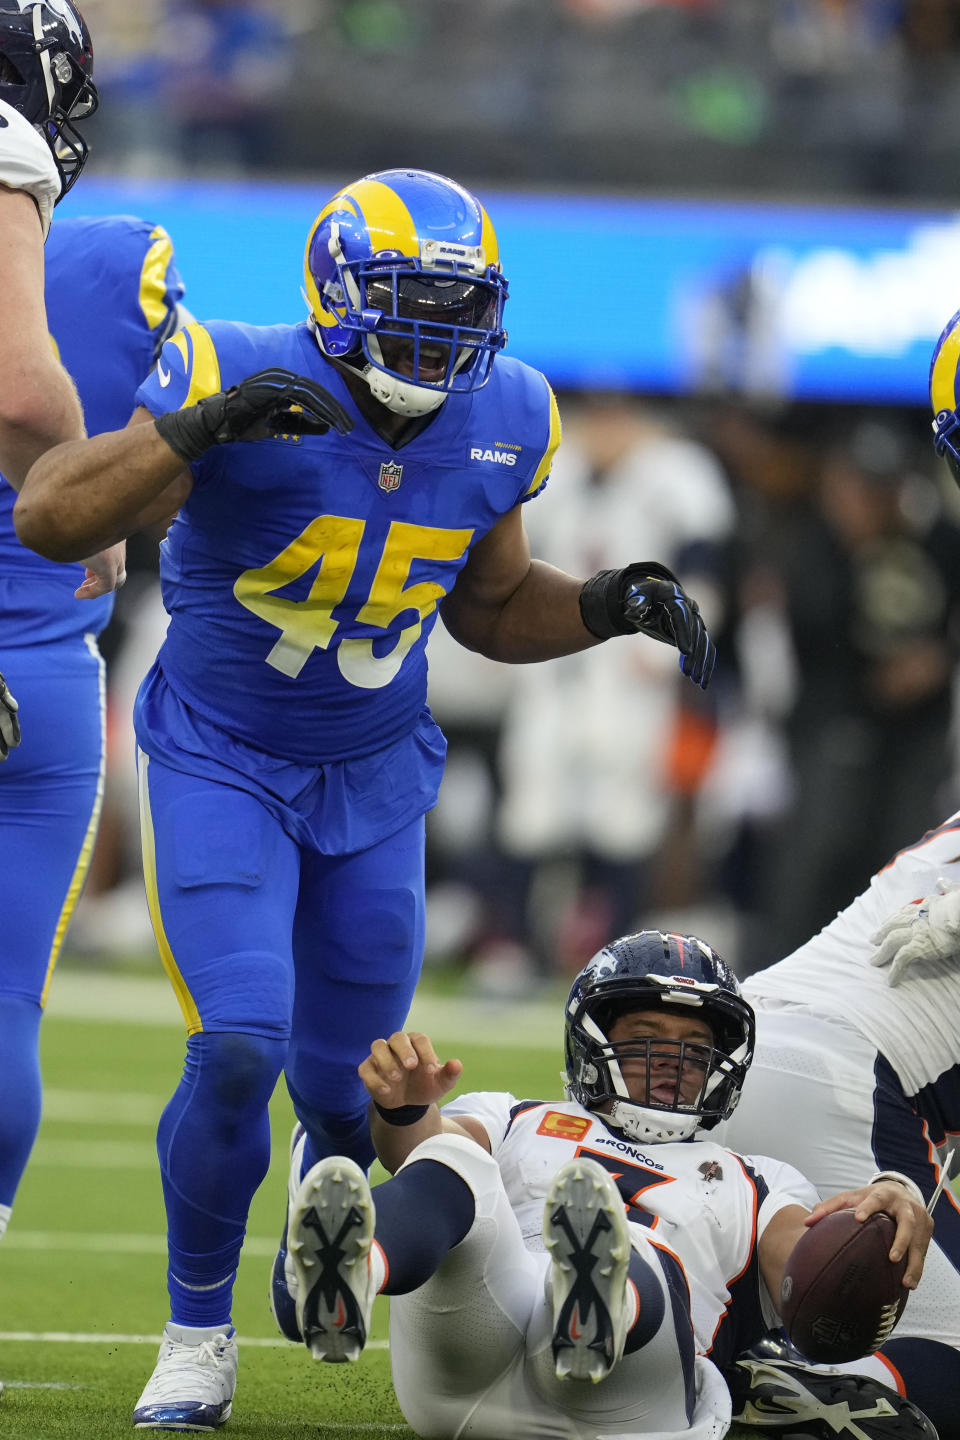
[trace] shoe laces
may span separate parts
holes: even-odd
[[[199,1379],[208,1383],[211,1378],[209,1371],[219,1371],[223,1365],[229,1340],[225,1334],[219,1334],[197,1345],[190,1345],[168,1337],[157,1373],[153,1377],[153,1389],[163,1399],[169,1395],[182,1396],[185,1383],[196,1374]]]

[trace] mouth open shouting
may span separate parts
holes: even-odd
[[[455,372],[467,366],[498,316],[496,298],[488,285],[470,280],[441,277],[385,275],[383,279],[369,277],[366,284],[366,306],[381,311],[382,318],[375,332],[385,368],[415,383],[447,388]]]

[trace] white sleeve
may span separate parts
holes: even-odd
[[[791,1205],[799,1205],[811,1211],[821,1198],[812,1183],[790,1164],[764,1156],[760,1157],[744,1155],[743,1159],[752,1170],[765,1181],[768,1192],[760,1204],[757,1217],[757,1239],[762,1235],[768,1223],[779,1210]]]
[[[14,190],[22,190],[32,195],[38,206],[44,237],[48,234],[53,208],[61,192],[61,181],[50,149],[40,134],[19,112],[0,100],[0,184]]]
[[[511,1109],[517,1102],[513,1095],[503,1092],[473,1092],[457,1097],[442,1108],[442,1113],[454,1118],[460,1115],[474,1117],[482,1123],[490,1140],[492,1153],[496,1153],[504,1138],[510,1123]]]

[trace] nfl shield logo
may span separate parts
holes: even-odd
[[[380,465],[378,484],[380,488],[387,492],[395,491],[400,485],[403,466],[392,462],[385,462]]]

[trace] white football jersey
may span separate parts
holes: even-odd
[[[622,1194],[632,1223],[644,1226],[648,1238],[673,1259],[673,1274],[685,1277],[698,1350],[723,1366],[768,1327],[779,1323],[759,1271],[756,1242],[775,1213],[789,1204],[812,1208],[819,1200],[814,1188],[790,1165],[766,1158],[741,1157],[707,1139],[646,1145],[627,1140],[575,1101],[522,1101],[502,1092],[477,1092],[460,1096],[443,1109],[446,1116],[472,1115],[484,1123],[505,1189],[528,1248],[542,1250],[543,1211],[548,1187],[558,1167],[578,1155],[591,1156],[612,1173]]]
[[[35,128],[17,110],[0,100],[0,184],[14,190],[25,190],[34,197],[39,210],[44,238],[48,233],[54,205],[60,194],[61,181],[49,147]]]
[[[915,845],[903,851],[871,879],[869,887],[816,936],[781,961],[749,977],[742,986],[745,997],[759,1009],[766,1002],[808,1006],[818,1014],[832,1016],[861,1033],[891,1064],[908,1098],[939,1081],[946,1105],[957,1092],[960,1051],[960,963],[955,959],[915,963],[895,989],[889,985],[887,969],[870,965],[876,947],[870,936],[900,907],[934,893],[938,877],[960,882],[960,811]]]

